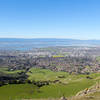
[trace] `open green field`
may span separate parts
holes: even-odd
[[[29,75],[29,79],[32,80],[39,81],[43,81],[47,80],[46,81],[50,80],[51,81],[58,80],[61,82],[55,83],[51,83],[50,85],[46,85],[40,88],[37,88],[39,87],[32,85],[34,84],[17,84],[5,85],[1,87],[0,88],[0,100],[20,100],[22,98],[34,98],[32,99],[37,98],[37,99],[42,98],[58,98],[62,96],[63,94],[67,97],[69,97],[73,96],[79,92],[80,91],[84,89],[88,88],[93,85],[100,80],[100,73],[95,73],[88,75],[74,75],[76,74],[71,75],[65,72],[54,72],[50,70],[36,68],[32,68],[32,70],[31,68],[27,74]],[[88,77],[86,76],[91,77],[91,79],[85,78]]]
[[[21,70],[9,71],[7,67],[3,67],[5,68],[0,68],[0,73],[9,74],[16,74],[22,72],[24,72],[24,70]]]
[[[17,84],[13,84],[11,85],[7,85],[0,87],[0,100],[13,100],[20,99],[25,97],[26,98],[32,97],[33,95],[33,93],[34,95],[37,90],[37,87],[33,85],[29,84],[21,84],[15,85]]]
[[[69,74],[65,72],[54,72],[50,70],[46,69],[32,68],[32,70],[31,68],[27,74],[28,75],[30,80],[42,81],[46,81],[50,80],[53,81],[58,79],[62,80],[66,78]],[[59,76],[64,76],[64,78],[59,78]]]
[[[57,98],[62,96],[63,94],[68,97],[71,96],[75,95],[75,94],[81,90],[85,89],[85,88],[90,86],[94,84],[91,82],[87,82],[89,83],[83,82],[85,83],[81,82],[80,83],[74,82],[76,83],[71,83],[67,85],[57,84],[53,84],[46,86],[43,87],[39,89],[35,86],[31,84],[25,84],[11,85],[7,85],[0,87],[0,100],[13,100],[21,98],[29,98],[27,99],[32,98]]]
[[[59,80],[61,82],[66,84],[74,82],[88,81],[92,81],[95,82],[99,80],[100,78],[100,73],[94,73],[87,75],[79,74],[75,75],[77,74],[70,74],[66,72],[58,71],[60,72],[54,72],[48,69],[33,68],[31,68],[27,74],[29,77],[28,76],[29,80],[33,81],[31,80],[42,81],[46,81],[51,80],[49,81]],[[93,79],[88,79],[86,78],[87,76],[91,78]]]

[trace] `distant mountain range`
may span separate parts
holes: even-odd
[[[13,38],[0,38],[0,49],[4,49],[17,50],[29,50],[33,48],[37,48],[48,47],[63,46],[100,46],[100,40],[84,40],[70,39],[60,39],[48,38],[44,38],[30,39]]]

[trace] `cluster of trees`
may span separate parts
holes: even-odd
[[[45,85],[49,85],[49,81],[33,81],[29,80],[27,75],[23,72],[21,73],[19,74],[21,75],[15,74],[17,75],[10,75],[12,74],[9,75],[2,73],[2,75],[0,75],[0,86],[6,85],[9,84],[23,84],[28,83],[29,84],[33,84],[39,87],[41,87]]]
[[[6,74],[4,73],[0,74],[0,86],[10,84],[24,84],[25,83],[27,79],[27,75],[23,72],[19,74]]]

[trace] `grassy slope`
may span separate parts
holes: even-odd
[[[0,68],[0,73],[9,74],[7,75],[12,74],[16,74],[22,72],[24,72],[24,70],[18,70],[12,71],[8,71],[8,68],[4,67],[6,68]]]
[[[45,69],[33,68],[29,70],[31,71],[26,74],[29,75],[29,79],[32,80],[41,81],[39,80],[44,81],[49,80],[53,81],[59,79],[58,76],[63,76],[67,77],[68,75],[68,73],[64,72],[54,72],[50,70]],[[62,80],[61,78],[60,80]]]
[[[0,96],[1,100],[11,100],[8,98],[12,98],[14,100],[16,98],[58,98],[62,96],[63,94],[67,97],[73,96],[74,95],[78,92],[93,85],[94,84],[98,81],[100,80],[100,73],[96,73],[89,75],[89,76],[93,78],[94,79],[86,79],[86,77],[87,75],[69,75],[68,73],[64,72],[53,72],[49,70],[41,69],[32,68],[30,71],[32,72],[28,72],[29,78],[30,80],[34,80],[35,79],[36,81],[43,80],[41,81],[49,80],[53,81],[58,79],[63,83],[49,84],[51,85],[41,87],[39,90],[34,87],[34,85],[30,84],[14,85],[8,85],[1,87],[0,88]],[[66,76],[63,78],[58,78],[58,76]]]
[[[29,84],[21,84],[17,85],[8,85],[0,87],[0,100],[13,100],[21,98],[25,98],[23,97],[27,98],[28,96],[28,98],[33,96],[33,94],[37,89],[36,90],[37,87],[33,85]]]
[[[54,72],[50,70],[46,69],[32,68],[31,68],[27,74],[28,75],[30,80],[34,80],[38,81],[42,80],[40,81],[51,80],[51,81],[58,80],[62,82],[62,83],[66,83],[66,84],[74,82],[79,82],[83,81],[81,80],[86,81],[86,77],[87,76],[91,77],[92,78],[94,79],[87,79],[87,80],[91,81],[92,80],[93,81],[94,80],[94,82],[98,80],[99,80],[100,76],[99,78],[100,74],[100,73],[93,73],[89,75],[82,75],[83,74],[79,75],[74,75],[76,74],[71,75],[66,72]],[[64,78],[59,78],[59,76],[64,76]]]

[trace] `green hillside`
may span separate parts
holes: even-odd
[[[5,85],[1,87],[0,88],[0,96],[1,100],[14,100],[24,98],[29,98],[27,99],[32,98],[30,99],[35,98],[58,98],[62,96],[63,94],[67,97],[70,97],[75,95],[80,91],[85,90],[83,89],[88,88],[93,85],[100,80],[100,73],[96,73],[88,75],[77,75],[73,74],[71,75],[65,72],[54,72],[50,70],[36,68],[32,68],[32,70],[31,68],[27,74],[29,77],[27,78],[31,80],[31,81],[35,80],[36,81],[52,81],[49,85],[45,85],[45,86],[39,88],[36,86],[32,84],[15,84]],[[58,80],[60,81],[55,82],[53,81]]]

